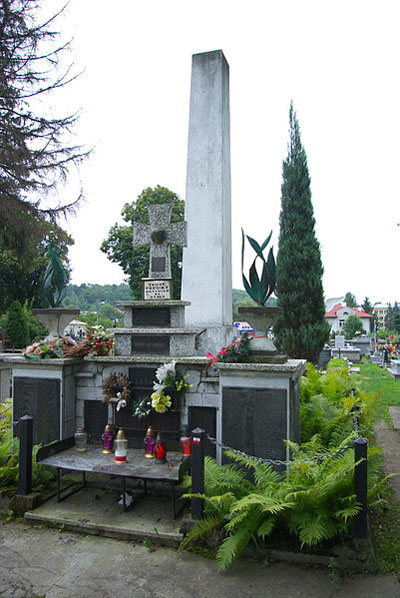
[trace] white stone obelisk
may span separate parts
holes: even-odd
[[[193,55],[187,167],[186,204],[185,220],[188,224],[188,246],[184,249],[183,260],[182,299],[190,301],[192,306],[186,308],[186,325],[207,328],[200,338],[198,353],[216,352],[232,338],[232,278],[231,255],[231,196],[230,141],[229,78],[229,66],[221,50],[209,52]]]

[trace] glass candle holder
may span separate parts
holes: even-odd
[[[82,428],[77,428],[77,429],[74,436],[75,438],[75,442],[76,450],[80,452],[86,451],[87,447],[87,440],[88,436],[86,431]]]

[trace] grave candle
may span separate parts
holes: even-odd
[[[182,452],[182,461],[185,460],[191,456],[192,441],[192,437],[189,435],[187,426],[185,426],[182,431],[182,435],[180,439],[180,443]]]
[[[161,464],[165,463],[166,461],[166,455],[167,451],[166,449],[166,445],[161,434],[157,434],[157,435],[155,451],[156,463]]]
[[[103,454],[111,454],[113,451],[114,438],[114,434],[112,432],[111,425],[107,424],[101,437],[101,438],[103,442],[103,451],[102,449]]]
[[[117,463],[126,462],[127,460],[127,440],[124,432],[121,428],[117,434],[115,441],[115,460]]]
[[[154,456],[155,448],[156,444],[156,440],[152,426],[149,426],[146,432],[146,435],[144,439],[145,449],[145,457],[148,458],[153,458]]]

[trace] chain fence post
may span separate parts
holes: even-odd
[[[354,459],[356,464],[360,460],[362,461],[355,466],[354,477],[354,486],[357,502],[361,505],[361,509],[354,519],[353,537],[356,539],[363,539],[368,537],[368,518],[367,495],[367,455],[368,441],[361,437],[357,437],[354,442]]]
[[[30,494],[32,487],[32,461],[33,439],[33,417],[26,415],[19,418],[19,424],[20,428],[19,433],[20,442],[19,459],[19,481],[18,490],[19,494],[24,495]]]
[[[204,446],[205,430],[200,428],[196,428],[191,432],[192,436],[192,493],[200,494],[204,493]],[[203,500],[199,498],[191,498],[191,514],[192,518],[198,520],[203,518]]]

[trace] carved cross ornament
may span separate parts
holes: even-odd
[[[167,204],[148,206],[149,221],[149,225],[136,222],[133,223],[133,246],[150,245],[150,253],[149,278],[156,279],[171,278],[170,245],[187,246],[187,222],[170,223],[173,206]]]

